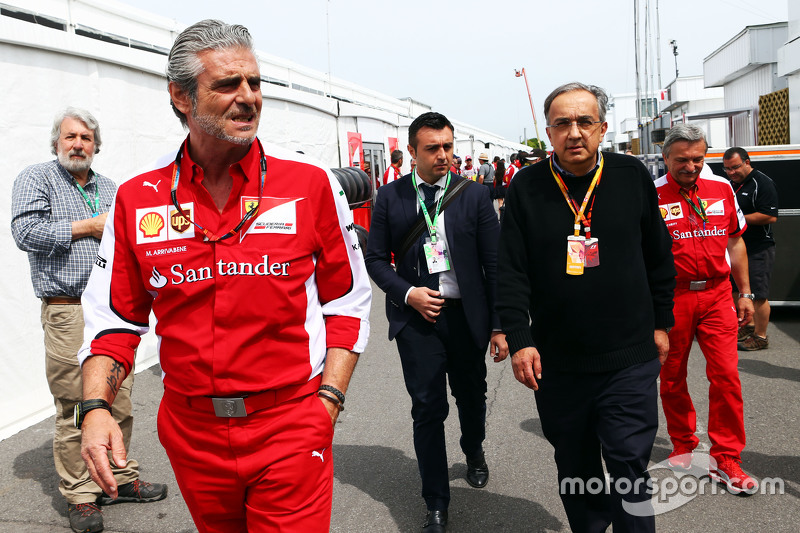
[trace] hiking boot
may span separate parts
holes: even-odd
[[[71,529],[77,533],[95,533],[103,531],[104,528],[102,512],[96,503],[83,503],[79,504],[68,504],[68,516]]]
[[[754,331],[755,325],[744,325],[738,328],[737,342],[741,342],[745,340],[750,336],[754,335]]]
[[[674,449],[668,457],[667,462],[670,467],[676,470],[690,471],[692,467],[693,454],[691,450],[681,449]]]
[[[761,337],[754,334],[737,344],[738,349],[744,351],[755,351],[764,349],[768,348],[769,344],[768,337]]]
[[[166,484],[148,483],[138,479],[118,487],[118,499],[113,499],[104,492],[98,498],[97,503],[104,506],[119,503],[145,503],[158,501],[164,499],[167,495],[167,488]]]
[[[709,467],[709,475],[712,480],[726,485],[727,490],[733,494],[738,494],[751,495],[756,493],[758,489],[758,482],[743,471],[738,461],[728,456],[723,456],[719,458],[716,468]]]

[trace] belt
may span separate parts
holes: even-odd
[[[269,390],[232,397],[185,396],[169,389],[165,389],[164,398],[170,401],[182,403],[193,409],[209,413],[213,413],[218,417],[245,417],[258,411],[298,398],[317,392],[321,383],[321,375],[303,384],[289,386],[279,389]]]
[[[441,307],[444,308],[462,307],[462,299],[444,298],[444,301]]]
[[[677,280],[676,285],[676,289],[683,290],[697,291],[709,289],[714,287],[729,279],[728,277],[719,277],[705,280],[698,280],[694,281],[684,280]]]
[[[57,296],[55,297],[43,297],[42,299],[46,304],[51,305],[81,305],[81,299],[79,298],[67,297]]]

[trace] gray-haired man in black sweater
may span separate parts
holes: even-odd
[[[554,448],[562,500],[573,532],[604,531],[611,523],[615,532],[655,530],[646,470],[657,429],[657,376],[668,351],[667,330],[673,325],[672,302],[675,274],[670,239],[658,208],[656,191],[646,168],[633,157],[597,151],[607,128],[605,120],[606,94],[599,88],[574,82],[555,89],[545,100],[548,133],[555,155],[519,172],[509,188],[500,242],[497,308],[510,350],[515,377],[534,391],[543,431]],[[605,460],[611,483],[606,482],[601,457]]]

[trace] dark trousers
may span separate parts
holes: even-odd
[[[611,372],[589,374],[548,372],[545,365],[535,396],[544,435],[554,447],[560,495],[573,532],[603,532],[612,522],[614,533],[655,531],[655,522],[649,503],[647,468],[658,425],[656,380],[660,370],[658,359]],[[606,483],[601,454],[609,474],[611,483]],[[596,490],[601,482],[603,490]],[[623,507],[623,498],[628,509]]]
[[[485,436],[486,390],[486,346],[475,346],[462,307],[443,308],[435,324],[429,323],[417,314],[396,336],[406,387],[412,401],[413,438],[422,484],[422,495],[429,510],[447,510],[450,498],[449,479],[444,427],[449,410],[446,386],[448,376],[452,393],[456,400],[461,430],[460,447],[468,458],[481,453]]]

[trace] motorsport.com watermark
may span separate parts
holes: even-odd
[[[662,514],[678,508],[688,503],[700,495],[715,495],[728,492],[724,486],[708,477],[708,466],[716,468],[716,461],[706,453],[695,453],[691,469],[683,471],[670,467],[666,459],[648,468],[651,477],[647,480],[639,478],[633,482],[626,478],[614,479],[607,473],[604,479],[594,477],[587,480],[565,477],[560,483],[560,495],[569,495],[610,493],[612,486],[617,494],[623,496],[622,504],[625,511],[634,516],[650,516]],[[786,492],[783,478],[764,478],[759,481],[758,493],[765,495],[782,495]],[[650,500],[628,502],[624,497],[629,494],[651,494]],[[659,476],[654,473],[659,470],[667,470],[669,474]]]

